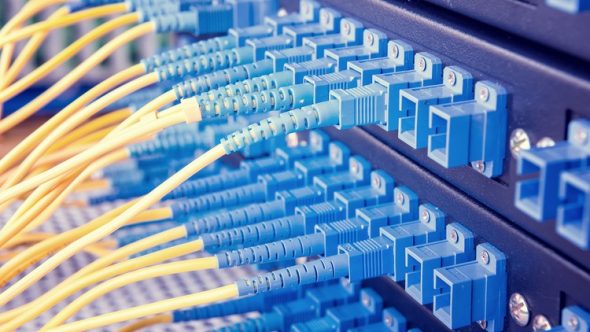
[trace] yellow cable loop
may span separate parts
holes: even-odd
[[[67,246],[45,261],[32,271],[16,282],[0,294],[0,307],[11,301],[58,266],[74,255],[88,245],[101,240],[120,228],[141,212],[147,209],[156,203],[162,198],[179,185],[226,154],[224,147],[221,144],[214,147],[183,168],[149,193],[136,201],[132,206],[106,224],[78,239]]]
[[[110,266],[110,264],[124,259],[131,255],[153,247],[185,236],[186,234],[179,227],[161,233],[157,236],[130,244],[106,255],[101,257],[89,265],[72,275],[55,287],[35,300],[24,305],[4,313],[0,314],[0,323],[5,323],[11,320],[25,311],[38,306],[43,301],[55,305],[69,296],[86,287],[95,283],[100,282],[121,274],[148,266],[167,260],[202,250],[203,246],[202,241],[193,241],[159,251],[140,257],[129,260]]]
[[[14,97],[28,88],[46,76],[58,67],[63,64],[77,54],[84,48],[99,39],[119,28],[138,22],[139,18],[137,14],[131,13],[111,20],[95,28],[80,38],[46,62],[21,79],[0,92],[0,100],[7,100]]]
[[[173,318],[171,314],[161,314],[142,319],[137,321],[122,328],[117,331],[120,332],[133,332],[152,326],[162,324],[168,324],[173,322]]]
[[[105,154],[121,147],[139,138],[159,132],[165,128],[185,122],[185,115],[180,113],[175,116],[168,117],[143,124],[139,124],[122,133],[116,137],[105,140],[80,154],[63,162],[49,170],[31,177],[15,185],[0,192],[0,204],[3,204],[20,196],[47,182],[65,177],[78,167],[83,165]]]
[[[50,88],[25,106],[9,116],[0,121],[0,134],[4,133],[22,122],[46,105],[56,97],[65,91],[78,81],[82,77],[102,62],[118,49],[134,40],[150,33],[155,32],[156,28],[155,23],[149,22],[137,26],[116,37],[102,47]]]
[[[84,21],[103,17],[115,14],[123,13],[127,11],[127,4],[111,4],[84,10],[51,20],[47,20],[43,22],[33,24],[15,31],[6,35],[0,39],[0,47],[3,47],[5,44],[17,42],[23,39],[30,37],[36,33],[45,31],[49,31],[65,27]]]
[[[53,144],[73,130],[82,123],[83,123],[96,114],[115,102],[139,90],[157,83],[159,77],[154,73],[150,73],[142,76],[119,87],[102,97],[80,111],[74,114],[66,120],[57,128],[48,135],[24,160],[19,166],[16,172],[3,184],[2,189],[9,188],[22,180],[34,165]]]
[[[83,331],[95,329],[113,324],[147,316],[189,307],[204,305],[216,302],[233,299],[239,297],[239,292],[236,284],[229,285],[220,287],[215,289],[189,295],[173,298],[135,307],[101,315],[46,330],[49,332],[62,332]]]
[[[50,320],[41,330],[41,331],[61,325],[83,308],[100,297],[122,287],[141,281],[163,276],[218,268],[218,262],[217,257],[210,257],[191,259],[152,266],[117,276],[91,289],[77,298],[69,304]],[[13,324],[13,321],[5,327],[9,329],[14,329],[19,327],[17,321],[20,321],[21,325],[30,320],[27,316],[31,316],[28,313],[18,317]],[[46,306],[42,304],[38,306],[40,312],[46,311]]]
[[[136,65],[115,74],[92,88],[74,101],[47,121],[21,142],[0,160],[0,174],[4,174],[8,170],[24,158],[42,140],[61,124],[91,101],[109,91],[113,88],[130,80],[138,77],[144,73],[143,65]]]

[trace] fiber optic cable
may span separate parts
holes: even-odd
[[[150,326],[164,324],[172,323],[172,316],[168,314],[160,314],[162,315],[157,315],[147,318],[138,321],[122,328],[117,331],[119,332],[131,332],[140,330]]]

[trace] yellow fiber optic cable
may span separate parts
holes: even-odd
[[[21,79],[0,92],[0,100],[7,100],[14,97],[45,77],[56,68],[64,63],[80,52],[81,50],[97,40],[119,28],[132,24],[137,23],[139,19],[138,14],[132,13],[111,20],[95,28],[80,38],[46,62]],[[6,75],[10,78],[10,73]]]
[[[92,273],[77,277],[71,276],[58,285],[34,300],[18,308],[12,310],[7,314],[3,314],[1,318],[3,323],[7,321],[6,317],[10,316],[10,320],[14,319],[17,315],[23,315],[23,312],[28,312],[21,318],[20,323],[25,323],[29,320],[33,319],[66,298],[87,287],[114,277],[156,264],[160,263],[167,260],[202,250],[203,246],[202,241],[194,241],[179,245],[173,248],[169,248],[143,256],[120,262],[114,265],[108,266]],[[106,257],[112,255],[112,252],[98,259],[99,260],[105,261]]]
[[[133,113],[130,108],[123,108],[100,116],[82,125],[61,138],[50,147],[47,151],[49,153],[59,150],[71,144],[79,144],[81,139],[104,128],[109,128],[121,122]]]
[[[0,38],[0,47],[3,47],[5,44],[17,42],[23,39],[30,37],[38,32],[49,31],[65,27],[84,21],[107,16],[126,12],[128,8],[126,4],[111,4],[102,6],[91,8],[70,14],[62,17],[33,24],[10,33]]]
[[[0,174],[4,174],[8,170],[26,157],[29,152],[34,148],[48,135],[56,128],[91,101],[109,91],[113,88],[130,80],[141,76],[144,72],[142,65],[136,65],[117,73],[90,89],[74,101],[43,124],[31,134],[28,136],[0,160]]]
[[[78,155],[63,162],[49,170],[31,177],[15,185],[0,192],[0,204],[3,204],[18,197],[51,180],[65,177],[78,167],[83,165],[105,154],[120,148],[125,145],[137,139],[160,131],[166,128],[186,121],[185,114],[179,113],[175,115],[143,124],[143,123],[130,128],[116,137],[104,141],[83,152]]]
[[[70,0],[39,0],[37,1],[30,1],[13,17],[0,29],[0,36],[6,35],[7,33],[24,24],[30,19],[37,14],[45,9],[55,5],[64,4]]]
[[[126,224],[133,218],[156,203],[175,188],[188,179],[226,154],[223,145],[219,144],[200,156],[146,195],[138,199],[134,204],[112,220],[106,224],[78,239],[65,247],[22,278],[17,281],[3,292],[0,295],[0,307],[11,301],[58,266],[88,245],[103,239]]]
[[[85,293],[81,295],[69,304],[50,320],[41,330],[42,331],[62,324],[84,307],[100,297],[122,287],[141,281],[163,276],[218,268],[218,258],[214,257],[197,258],[162,264],[145,268],[124,274],[118,276],[94,287]],[[28,313],[15,319],[14,323],[12,322],[5,326],[8,329],[12,330],[29,321]],[[46,311],[46,306],[39,304],[39,310]]]
[[[162,108],[176,100],[176,96],[172,90],[159,96],[146,104],[128,118],[121,123],[120,127],[113,131],[112,135],[116,135],[121,130],[140,121],[143,117]]]
[[[73,130],[79,125],[106,108],[112,104],[133,93],[154,84],[158,81],[158,76],[153,73],[144,75],[117,88],[108,93],[80,111],[75,113],[47,136],[24,160],[19,166],[17,170],[8,181],[3,184],[2,188],[8,188],[14,185],[24,178],[25,176],[34,165],[53,144]]]
[[[25,120],[47,104],[57,96],[65,91],[87,73],[94,68],[121,47],[142,36],[155,32],[157,26],[152,22],[144,23],[128,30],[110,41],[89,57],[55,84],[28,104],[9,116],[0,121],[0,134],[4,133]]]
[[[159,314],[139,320],[122,328],[117,331],[120,332],[133,332],[152,326],[162,324],[168,324],[173,322],[173,318],[171,314]]]
[[[229,285],[206,291],[189,295],[173,298],[135,307],[101,315],[46,330],[49,332],[61,332],[82,331],[95,329],[113,324],[147,316],[184,308],[203,305],[221,301],[228,300],[239,297],[239,292],[236,284]]]

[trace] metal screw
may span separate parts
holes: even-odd
[[[372,33],[368,33],[367,36],[367,41],[371,47],[374,43],[374,37]]]
[[[482,173],[484,172],[486,167],[485,162],[481,161],[477,161],[474,163],[474,167],[478,172]]]
[[[418,69],[421,71],[425,71],[426,69],[426,62],[424,58],[422,57],[420,57],[418,63]]]
[[[479,96],[482,101],[487,101],[489,99],[490,93],[488,88],[486,87],[482,87],[479,92]]]
[[[405,199],[404,200],[404,195],[402,193],[398,193],[396,196],[396,202],[399,204],[403,204]]]
[[[351,28],[350,24],[347,22],[346,21],[343,25],[344,30],[346,34],[350,34]]]
[[[510,148],[511,152],[515,157],[523,150],[528,150],[531,148],[531,144],[530,139],[526,131],[520,128],[516,128],[518,129],[513,130],[510,137]]]
[[[543,137],[542,139],[537,142],[536,147],[543,148],[551,147],[555,145],[555,141],[549,137]]]
[[[536,315],[533,319],[533,323],[532,328],[533,326],[533,331],[537,332],[542,331],[547,331],[551,329],[552,327],[548,319],[543,315]]]
[[[423,212],[422,210],[421,216],[421,220],[424,222],[428,223],[430,220],[430,213],[428,211],[424,210]]]
[[[457,243],[459,239],[459,236],[456,230],[452,230],[449,235],[450,235],[450,238],[453,243]]]
[[[576,128],[576,132],[575,130],[573,137],[576,144],[582,145],[586,144],[588,140],[588,134],[585,130],[578,128]]]
[[[373,179],[373,185],[376,187],[381,187],[381,178],[377,176],[376,175]]]
[[[396,44],[392,44],[391,48],[391,52],[393,57],[397,58],[399,54],[399,49],[397,45]]]
[[[332,150],[331,157],[334,159],[338,159],[339,157],[339,152],[336,150],[334,150],[333,152]]]
[[[326,13],[322,13],[322,21],[326,24],[328,24],[330,21],[330,16]]]
[[[451,71],[449,71],[447,78],[447,83],[452,86],[454,86],[456,83],[456,76],[455,72]]]
[[[305,5],[304,3],[304,11],[306,14],[310,14],[311,12],[311,6],[309,5]]]
[[[384,324],[389,327],[393,326],[393,320],[390,316],[386,316],[384,319]]]
[[[316,136],[311,136],[310,139],[310,144],[313,146],[317,146],[319,144],[318,139]]]
[[[353,172],[354,173],[358,173],[359,169],[359,167],[356,161],[353,160],[351,163],[351,169]]]
[[[481,258],[482,262],[486,265],[490,263],[490,257],[488,252],[484,250],[484,251],[481,252]]]
[[[487,321],[483,320],[481,320],[477,322],[480,327],[480,328],[485,330],[487,327]]]
[[[363,305],[365,306],[369,306],[371,303],[371,301],[369,297],[365,296],[363,296],[362,301]]]
[[[522,326],[526,326],[530,319],[530,313],[527,302],[524,297],[519,293],[513,293],[510,298],[509,305],[509,309],[511,317],[513,318],[517,325]]]
[[[577,317],[573,316],[568,319],[567,324],[571,331],[577,331],[579,327],[579,321]]]

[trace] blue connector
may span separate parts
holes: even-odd
[[[556,9],[572,14],[578,14],[582,12],[589,11],[590,9],[590,1],[586,0],[545,0],[547,5]]]
[[[322,318],[320,318],[303,323],[299,323],[292,325],[291,332],[325,332],[348,331],[353,328],[365,326],[375,322],[380,318],[383,308],[383,299],[372,289],[366,288],[361,290],[360,301],[353,303],[332,308],[326,311],[326,315]]]
[[[468,326],[477,321],[487,321],[486,331],[495,332],[503,331],[506,311],[507,291],[507,259],[503,253],[488,243],[477,245],[476,254],[477,260],[452,266],[436,269],[434,273],[434,286],[436,290],[433,305],[433,314],[450,329],[455,329]]]
[[[409,271],[406,275],[405,290],[411,296],[420,304],[428,304],[432,303],[435,290],[434,287],[434,270],[440,267],[449,266],[473,260],[475,252],[474,235],[468,229],[457,223],[447,224],[446,231],[447,235],[445,240],[432,242],[426,244],[410,247],[406,249],[406,264]]]
[[[407,222],[396,225],[383,227],[379,230],[382,237],[386,237],[392,244],[393,255],[394,257],[393,262],[392,271],[389,275],[393,280],[398,281],[404,280],[409,270],[406,264],[405,257],[405,252],[407,248],[417,245],[438,241],[443,239],[445,235],[445,214],[432,204],[424,204],[419,207],[419,219],[416,221]]]
[[[526,151],[520,151],[517,162],[517,174],[526,176],[531,178],[517,182],[515,196],[515,206],[537,221],[547,221],[556,217],[559,203],[559,183],[562,172],[586,167],[589,163],[590,151],[590,141],[586,138],[590,131],[590,121],[584,120],[574,120],[569,124],[568,133],[568,140],[546,148],[536,148]]]
[[[317,22],[319,19],[319,14],[321,6],[318,2],[314,1],[306,0],[302,0],[299,5],[300,11],[296,14],[287,15],[283,16],[269,16],[264,18],[264,24],[272,27],[276,35],[283,34],[283,28],[287,26],[297,25],[312,22]]]
[[[561,318],[561,325],[553,328],[549,329],[550,332],[590,332],[590,313],[579,306],[569,306],[562,309]]]
[[[470,163],[474,168],[487,177],[496,177],[502,174],[505,154],[507,123],[507,104],[508,94],[502,86],[488,81],[481,81],[476,83],[475,88],[476,100],[467,101],[435,106],[431,106],[429,115],[430,133],[428,140],[428,157],[447,168],[462,166]]]
[[[369,237],[375,237],[379,235],[381,228],[390,225],[396,225],[407,222],[417,220],[419,199],[413,191],[403,185],[395,188],[393,192],[393,203],[389,203],[358,209],[356,213],[356,217],[365,223],[368,231]]]
[[[560,184],[560,204],[558,209],[556,229],[557,233],[579,247],[586,250],[590,249],[590,170],[586,169],[562,172]]]
[[[387,107],[385,110],[385,122],[381,126],[388,131],[398,131],[399,119],[404,115],[399,108],[400,102],[400,93],[402,89],[414,88],[438,84],[442,83],[442,63],[440,59],[431,54],[424,52],[419,52],[414,57],[414,70],[409,70],[373,76],[373,82],[387,88]]]
[[[390,307],[383,310],[383,314],[382,321],[378,323],[371,324],[363,327],[351,329],[347,332],[407,332],[407,320],[404,315],[395,309]]]
[[[313,49],[317,59],[323,58],[326,50],[356,45],[361,45],[363,42],[363,36],[364,26],[360,22],[350,18],[343,18],[340,23],[339,34],[321,36],[307,37],[303,38],[302,44]]]
[[[326,8],[321,8],[319,14],[319,22],[307,24],[290,26],[284,27],[283,32],[286,35],[290,37],[294,40],[295,46],[302,46],[303,38],[331,34],[339,32],[342,15],[338,12],[332,9]]]
[[[334,60],[337,65],[337,70],[345,70],[347,66],[348,62],[386,56],[387,52],[387,42],[388,44],[387,36],[383,32],[373,29],[366,29],[363,33],[363,44],[355,47],[350,47],[331,49],[325,51],[325,57]]]
[[[444,79],[443,84],[419,88],[402,90],[400,93],[400,102],[399,109],[404,115],[399,119],[398,134],[399,139],[415,149],[419,149],[426,148],[428,144],[429,130],[429,106],[435,105],[460,102],[473,99],[473,78],[470,73],[459,67],[454,66],[444,67],[443,74]]]
[[[353,61],[348,63],[348,69],[359,73],[360,77],[360,85],[369,85],[373,80],[373,76],[386,73],[410,70],[413,68],[414,55],[414,51],[411,45],[401,40],[393,40],[388,42],[387,49],[387,56],[383,58],[376,58]]]

